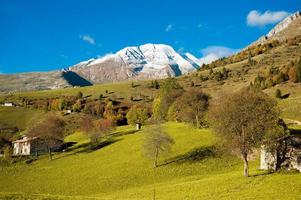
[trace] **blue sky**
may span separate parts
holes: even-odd
[[[301,9],[301,0],[248,0],[223,1],[219,0],[203,1],[195,0],[94,0],[0,0],[0,73],[10,73],[36,71],[45,71],[63,68],[84,60],[117,51],[127,46],[140,45],[146,43],[162,43],[172,45],[177,51],[184,52],[188,51],[198,57],[206,56],[211,53],[215,55],[220,54],[227,54],[244,47],[272,28],[274,24],[288,14]],[[250,18],[248,23],[247,19],[248,13]]]

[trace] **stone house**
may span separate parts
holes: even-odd
[[[24,136],[20,139],[15,141],[13,141],[13,154],[14,156],[33,155],[38,155],[38,153],[46,152],[47,150],[47,148],[43,145],[41,143],[38,137],[30,137]]]
[[[284,167],[288,169],[293,169],[297,170],[301,173],[301,138],[296,136],[289,136],[287,137],[282,139],[282,142],[285,142],[286,146],[284,155],[283,160],[281,167]],[[261,147],[260,158],[260,169],[263,170],[275,170],[276,168],[277,159],[278,159],[280,159],[278,155],[278,158],[276,152],[268,152],[264,145]]]

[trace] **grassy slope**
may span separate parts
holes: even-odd
[[[221,96],[226,93],[230,93],[238,90],[245,87],[249,86],[250,82],[253,82],[257,74],[265,73],[271,66],[280,67],[287,65],[292,61],[293,61],[300,56],[300,46],[293,45],[295,46],[281,46],[271,50],[271,51],[264,54],[259,55],[251,58],[258,62],[254,66],[248,67],[247,73],[242,73],[245,69],[245,65],[247,64],[247,60],[231,64],[226,65],[225,68],[229,69],[233,75],[225,81],[218,82],[211,80],[202,82],[198,76],[203,75],[207,76],[209,74],[209,70],[200,71],[189,74],[188,75],[179,77],[180,82],[188,88],[192,80],[195,84],[200,86],[204,91],[210,94],[213,98],[217,96]],[[286,99],[277,100],[279,107],[282,111],[282,117],[286,119],[296,120],[301,122],[301,83],[292,83],[288,81],[286,82],[267,89],[263,91],[268,94],[273,98],[275,97],[275,91],[278,87],[282,92],[282,94],[290,94],[288,98]],[[213,70],[218,71],[222,69],[222,67],[218,67]],[[239,76],[234,74],[238,72],[242,74]]]
[[[116,137],[117,141],[101,149],[90,152],[84,151],[84,145],[88,140],[79,133],[70,136],[65,140],[79,142],[72,151],[56,155],[54,161],[49,161],[44,157],[30,165],[18,164],[11,167],[2,167],[0,175],[0,198],[27,198],[74,199],[118,199],[151,199],[155,187],[157,199],[280,199],[296,199],[301,198],[301,175],[292,173],[288,174],[278,174],[260,175],[262,173],[256,170],[258,164],[257,160],[251,162],[251,175],[259,175],[245,179],[242,175],[242,164],[240,160],[228,155],[222,157],[205,154],[205,149],[213,146],[216,142],[214,135],[208,130],[196,130],[186,125],[174,123],[166,123],[165,127],[168,132],[176,141],[172,154],[165,158],[161,159],[161,163],[167,160],[172,160],[189,152],[190,158],[180,162],[173,162],[153,170],[151,162],[145,158],[141,150],[144,130],[130,135],[131,127],[120,127],[117,131],[123,135]],[[199,161],[192,160],[198,155]],[[194,149],[198,149],[199,154],[195,153]]]
[[[31,194],[42,194],[43,198],[47,193],[52,198],[56,195],[63,195],[63,199],[75,195],[82,199],[87,199],[87,195],[93,197],[105,197],[109,199],[151,199],[154,186],[155,186],[158,199],[233,199],[240,198],[259,199],[257,198],[270,199],[296,199],[301,198],[301,179],[299,174],[275,174],[253,177],[246,179],[241,176],[241,165],[240,160],[229,156],[225,158],[213,157],[208,157],[198,162],[173,163],[156,169],[156,177],[154,185],[154,174],[151,163],[141,153],[142,134],[132,134],[119,137],[120,140],[102,149],[92,152],[85,152],[81,144],[87,143],[86,139],[78,133],[67,138],[68,141],[79,141],[72,151],[57,155],[57,159],[50,163],[45,157],[29,166],[21,164],[10,168],[0,168],[0,192],[23,193],[27,196]],[[179,78],[180,83],[187,88],[192,80],[213,97],[237,90],[248,85],[250,81],[253,81],[258,72],[274,64],[285,65],[287,61],[296,57],[298,47],[285,48],[272,50],[268,55],[261,55],[254,58],[260,63],[252,68],[240,77],[234,76],[222,83],[212,81],[200,82],[199,77],[192,74]],[[101,93],[105,95],[105,90],[113,91],[113,95],[127,99],[140,93],[152,96],[158,91],[149,89],[146,82],[141,81],[139,87],[132,88],[130,82],[97,85],[89,87],[18,93],[13,98],[19,97],[40,98],[68,95],[76,95],[78,91],[82,91],[85,96],[90,95],[96,99]],[[173,153],[170,158],[186,153],[197,147],[211,146],[215,141],[209,130],[198,131],[180,124],[170,123],[166,125],[171,135],[175,137],[176,143]],[[268,89],[264,91],[274,97],[276,88],[280,88],[283,94],[290,93],[289,98],[278,100],[284,118],[294,120],[301,121],[301,84],[284,83]],[[0,122],[26,129],[27,124],[42,115],[44,111],[0,107]],[[243,66],[247,61],[237,63],[225,66],[234,72],[243,70]],[[252,174],[257,174],[258,160],[251,163]],[[123,128],[118,131],[127,132],[127,127]],[[209,71],[203,71],[196,74],[207,74]]]
[[[127,82],[114,83],[110,83],[102,84],[91,86],[76,88],[69,88],[50,90],[42,90],[38,91],[26,92],[15,93],[13,98],[24,97],[35,99],[42,98],[46,98],[66,96],[76,96],[79,91],[83,92],[84,96],[90,96],[93,98],[98,98],[100,94],[107,95],[104,91],[108,90],[108,92],[113,93],[110,95],[116,95],[117,97],[121,97],[129,99],[131,95],[134,96],[140,94],[151,95],[156,92],[156,90],[148,88],[147,84],[151,81],[133,81],[137,87],[132,87],[131,85],[132,81],[125,81]],[[1,95],[0,100],[5,97],[5,95]]]
[[[6,125],[10,127],[14,127],[15,126],[23,130],[27,128],[25,127],[28,127],[29,123],[33,122],[36,119],[40,118],[45,112],[40,110],[30,109],[23,108],[19,107],[0,107],[0,123]]]

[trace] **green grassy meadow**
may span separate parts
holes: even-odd
[[[44,90],[36,91],[20,92],[16,93],[11,97],[4,94],[0,95],[0,100],[4,98],[15,100],[21,97],[24,97],[30,99],[39,99],[52,98],[66,96],[76,96],[80,90],[84,95],[90,98],[98,98],[101,93],[106,96],[110,96],[115,95],[118,97],[129,99],[131,95],[133,96],[141,94],[144,95],[151,95],[151,96],[156,94],[156,90],[148,87],[149,81],[123,81],[125,82],[111,83],[99,84],[91,86],[70,88],[57,89],[51,90]],[[132,87],[132,82],[133,82],[135,87]],[[106,94],[106,90],[107,90],[109,94]]]
[[[45,111],[33,109],[29,109],[21,107],[0,107],[0,120],[1,124],[12,127],[17,127],[21,129],[21,130],[25,130],[30,124],[31,123],[33,123],[45,114]]]
[[[257,157],[252,160],[250,164],[251,177],[247,178],[243,177],[242,168],[242,162],[239,158],[215,148],[218,144],[218,140],[209,129],[198,130],[181,123],[174,123],[168,122],[163,127],[176,141],[171,153],[160,159],[161,166],[154,169],[151,161],[144,156],[142,146],[144,133],[149,127],[144,127],[141,131],[135,132],[133,127],[127,126],[120,127],[110,135],[108,145],[96,150],[86,149],[89,141],[82,133],[78,132],[65,138],[66,142],[78,142],[67,152],[55,154],[54,160],[49,161],[46,155],[30,164],[19,163],[8,166],[0,166],[0,199],[135,199],[154,199],[154,194],[156,199],[254,199],[301,199],[301,174],[291,172],[270,174],[257,170],[259,162]]]

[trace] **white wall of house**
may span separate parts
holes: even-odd
[[[13,148],[13,155],[30,155],[31,143],[29,142],[15,142]]]
[[[5,104],[4,102],[4,106],[7,107],[12,107],[13,105],[13,103],[6,102]]]
[[[261,147],[260,160],[260,169],[263,170],[275,170],[276,166],[276,155],[271,153],[266,150],[264,146]],[[288,161],[289,165],[289,169],[295,169],[301,172],[301,162],[299,161],[298,160],[298,156],[294,154],[291,154],[287,153]],[[292,150],[295,151],[297,150]]]
[[[269,152],[267,152],[264,146],[261,147],[260,160],[260,169],[262,170],[275,169],[275,164],[276,164],[274,156]]]

